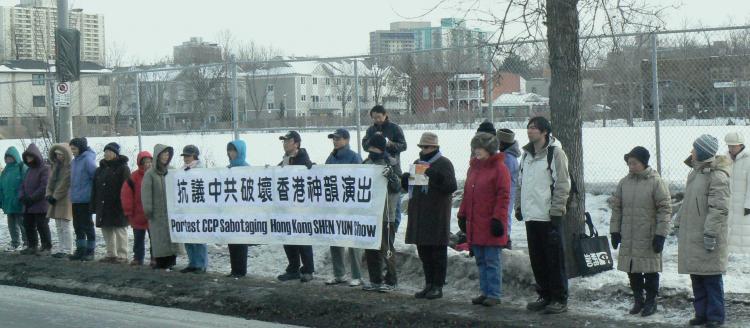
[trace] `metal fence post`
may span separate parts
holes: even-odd
[[[491,50],[488,50],[488,68],[487,93],[486,97],[488,105],[489,117],[490,122],[494,123],[493,93],[494,88],[493,77],[493,69],[492,54]]]
[[[354,73],[355,107],[356,112],[357,134],[357,145],[358,153],[361,157],[362,150],[361,139],[361,112],[360,108],[359,87],[358,64],[358,59],[354,58]]]
[[[139,152],[143,151],[142,135],[141,116],[140,90],[140,73],[136,71],[135,76],[135,87],[136,109],[136,129],[138,140],[138,144]]]
[[[239,140],[239,129],[238,106],[238,98],[237,67],[237,63],[234,55],[231,55],[230,58],[231,72],[232,86],[231,92],[232,120],[232,126],[235,140]]]
[[[658,57],[657,53],[658,47],[658,36],[655,31],[652,35],[652,104],[654,112],[655,140],[657,164],[657,171],[662,175],[662,167],[661,162],[662,158],[660,141],[660,105],[659,88],[658,65]]]

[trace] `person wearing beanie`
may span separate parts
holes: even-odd
[[[483,121],[479,126],[476,132],[478,132],[476,133],[482,132],[495,135],[496,131],[494,126],[492,122],[487,121]]]
[[[21,246],[27,247],[27,239],[23,216],[23,205],[18,197],[18,192],[28,168],[24,163],[19,152],[15,147],[11,146],[5,152],[4,160],[6,165],[0,174],[0,206],[7,217],[7,226],[10,234],[11,240],[8,251],[15,251]]]
[[[670,230],[671,212],[671,197],[667,184],[663,181],[658,172],[648,165],[650,155],[647,149],[639,146],[632,149],[624,158],[628,168],[628,175],[621,179],[611,200],[612,214],[610,220],[611,247],[619,249],[617,269],[627,273],[634,298],[634,303],[629,313],[635,315],[650,316],[657,311],[656,298],[659,288],[659,274],[662,270],[662,252],[666,238]]]
[[[93,187],[93,181],[97,169],[96,160],[96,154],[89,148],[86,137],[82,137],[72,139],[69,144],[72,153],[74,157],[71,164],[71,177],[70,198],[72,205],[73,226],[76,242],[76,248],[73,254],[68,258],[71,260],[90,261],[94,259],[94,253],[96,245],[96,241],[95,226],[92,217],[91,204],[91,194]]]
[[[472,157],[464,186],[464,192],[457,216],[459,225],[466,234],[468,243],[471,247],[478,269],[481,294],[477,297],[471,300],[472,304],[490,307],[500,303],[502,294],[502,248],[507,245],[509,239],[508,230],[508,209],[510,197],[510,174],[504,163],[505,154],[497,152],[498,142],[494,133],[479,132],[471,139]]]
[[[704,325],[712,327],[722,326],[726,319],[724,303],[723,276],[727,271],[728,259],[728,247],[727,243],[730,190],[731,159],[722,155],[715,155],[718,145],[717,139],[709,135],[701,135],[693,144],[691,155],[684,162],[691,170],[687,178],[683,203],[673,222],[678,235],[678,274],[690,274],[694,298],[695,317],[689,321],[689,325]]]
[[[230,262],[231,272],[225,277],[238,279],[246,276],[247,272],[248,244],[227,244],[230,257]],[[226,148],[229,161],[228,168],[249,166],[246,160],[246,154],[247,148],[246,143],[242,140],[238,139],[228,143]]]
[[[194,273],[198,274],[205,273],[208,265],[208,250],[206,244],[186,243],[184,245],[189,261],[188,266],[180,271],[182,273]],[[206,166],[198,158],[200,152],[197,146],[193,145],[188,145],[184,147],[181,155],[183,159],[183,164],[182,169],[185,171],[195,168],[203,168]]]
[[[385,209],[382,218],[383,225],[380,249],[365,249],[365,255],[368,268],[369,283],[363,287],[363,291],[372,291],[387,292],[395,290],[397,282],[397,275],[395,261],[395,252],[394,244],[396,229],[396,213],[398,209],[397,205],[400,201],[401,183],[401,170],[397,160],[389,154],[384,144],[384,136],[375,134],[371,139],[367,150],[369,155],[362,164],[378,165],[383,166],[382,174],[387,180],[387,193]],[[383,271],[385,265],[385,276]]]
[[[526,227],[529,257],[537,288],[538,299],[527,304],[527,310],[552,314],[567,312],[568,281],[565,265],[562,240],[562,220],[567,210],[566,206],[571,187],[567,157],[559,141],[551,135],[552,127],[546,118],[538,116],[530,119],[527,125],[528,144],[523,147],[524,153],[520,161],[518,184],[516,188],[515,217],[520,221],[526,220]]]
[[[514,206],[516,194],[516,188],[518,181],[518,177],[519,165],[518,160],[521,155],[520,147],[518,143],[515,139],[515,133],[509,129],[504,128],[496,130],[496,135],[498,139],[500,147],[500,151],[505,154],[504,164],[508,168],[511,180],[511,191],[509,209],[509,218],[513,217]],[[508,236],[511,237],[512,225],[513,219],[508,219]],[[506,246],[507,249],[512,249],[512,240],[509,240]]]
[[[48,183],[50,172],[50,167],[46,164],[38,147],[32,143],[27,148],[22,155],[23,160],[28,168],[18,192],[18,198],[24,206],[23,213],[24,223],[27,239],[27,248],[20,252],[21,254],[30,255],[49,255],[52,248],[51,234],[49,228],[49,218],[46,216],[49,204],[45,198],[45,190]],[[42,249],[38,249],[40,240]]]
[[[728,154],[732,161],[732,174],[730,178],[730,187],[731,193],[730,198],[729,219],[728,223],[729,229],[728,244],[729,252],[741,255],[746,255],[750,254],[750,219],[747,218],[750,213],[750,206],[747,202],[748,197],[750,197],[750,174],[750,155],[745,151],[744,136],[739,132],[730,132],[725,136],[724,140],[728,148]]]
[[[100,228],[105,241],[107,256],[99,261],[107,263],[128,263],[128,235],[127,228],[129,224],[122,207],[121,196],[122,185],[130,178],[130,170],[128,166],[128,157],[119,154],[120,148],[115,142],[105,145],[104,157],[100,162],[99,167],[95,173],[91,198],[91,209],[96,215],[96,226]]]
[[[72,238],[71,229],[72,211],[70,198],[71,172],[71,163],[73,156],[68,144],[63,143],[53,145],[49,151],[49,158],[51,162],[51,172],[46,189],[45,198],[49,204],[47,213],[47,217],[55,220],[58,236],[58,251],[52,256],[56,258],[64,258],[69,256],[72,249]]]
[[[132,250],[133,252],[133,258],[129,264],[133,266],[139,266],[144,264],[145,250],[145,238],[149,228],[148,220],[145,215],[141,198],[142,192],[141,188],[143,183],[144,176],[148,170],[152,167],[153,161],[153,155],[148,151],[141,151],[137,156],[137,166],[138,168],[122,186],[121,191],[121,200],[124,213],[128,220],[132,228],[134,239]]]

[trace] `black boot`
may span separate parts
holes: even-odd
[[[415,298],[420,299],[425,298],[425,297],[430,291],[433,288],[431,284],[426,284],[426,285],[422,291],[415,293]]]
[[[442,293],[442,286],[434,286],[433,288],[429,290],[425,296],[425,299],[429,299],[430,300],[435,299],[442,298],[443,294]]]
[[[633,306],[629,312],[631,315],[635,315],[641,313],[644,306],[644,297],[643,293],[644,289],[644,283],[642,274],[634,273],[630,273],[628,274],[632,291],[634,296],[634,302]]]
[[[659,284],[659,278],[658,273],[650,273],[646,275],[646,281],[645,285],[646,293],[646,297],[643,309],[641,315],[644,317],[652,315],[657,312],[656,298],[658,294]]]
[[[69,260],[74,261],[80,261],[84,255],[85,251],[85,249],[80,247],[77,247],[73,254],[69,256],[68,257]]]

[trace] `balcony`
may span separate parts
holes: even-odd
[[[449,99],[480,99],[480,100],[484,98],[484,90],[478,89],[474,90],[449,90],[447,95]]]

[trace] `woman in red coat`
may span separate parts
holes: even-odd
[[[483,293],[478,297],[471,300],[473,304],[488,306],[493,306],[499,303],[502,292],[502,267],[501,250],[508,242],[508,211],[511,183],[509,172],[504,163],[504,153],[498,153],[498,141],[495,135],[479,131],[471,141],[473,157],[470,162],[470,166],[464,188],[463,199],[458,213],[459,227],[466,232],[468,242],[471,247],[476,260],[480,276],[480,287]]]
[[[151,153],[147,151],[143,151],[138,154],[137,159],[138,170],[134,172],[122,187],[121,192],[121,201],[123,210],[133,230],[134,236],[133,252],[134,256],[130,264],[133,265],[143,265],[145,253],[145,236],[148,231],[148,221],[145,216],[141,199],[141,186],[145,172],[150,169],[153,159]]]

